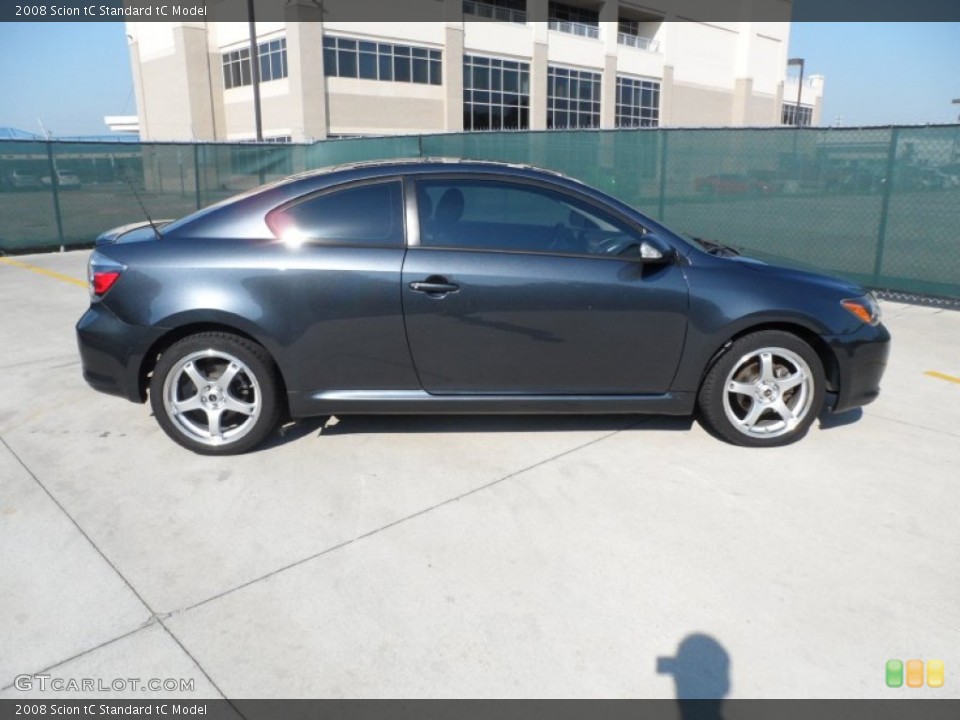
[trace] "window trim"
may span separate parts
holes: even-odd
[[[469,89],[464,79],[462,92],[463,98],[463,113],[465,121],[469,107],[471,115],[470,129],[463,132],[491,132],[517,130],[529,130],[530,126],[532,95],[531,90],[531,63],[525,60],[481,53],[463,54],[463,69],[471,68],[471,80]],[[491,63],[486,67],[490,70],[499,69],[501,73],[501,90],[473,88],[472,70],[479,66],[474,62],[478,59],[500,63],[500,68],[495,68]],[[505,127],[503,121],[504,115],[503,110],[515,108],[503,102],[498,103],[488,102],[486,104],[474,102],[472,93],[474,92],[500,93],[501,99],[505,95],[516,95],[518,99],[517,109],[518,128]],[[477,107],[485,107],[489,110],[497,106],[501,110],[499,127],[480,128],[476,128],[473,119],[473,113]],[[506,72],[517,72],[518,90],[514,92],[505,89],[504,76]],[[503,67],[503,63],[517,63],[517,70]],[[526,75],[527,85],[526,93],[522,91],[524,75]],[[521,121],[526,112],[526,124]],[[471,93],[469,102],[466,98]]]
[[[615,129],[659,128],[662,93],[662,81],[654,78],[618,73],[616,77],[615,108]],[[635,105],[628,105],[621,102],[622,90],[627,84],[631,84],[631,93],[640,93],[641,100],[643,91],[649,89],[644,87],[645,83],[655,87],[649,88],[655,95],[657,99],[657,105],[645,106],[641,102]],[[655,117],[649,118],[651,124],[643,125],[643,114],[645,109],[655,111]],[[637,124],[625,124],[624,120],[632,120],[637,119]],[[634,109],[638,113],[636,118],[632,117]]]
[[[232,45],[220,49],[221,61],[221,77],[224,93],[237,88],[252,87],[252,58],[249,51],[249,43]],[[262,66],[264,57],[272,57],[275,53],[281,57],[281,75],[277,77],[264,78],[261,73],[260,83],[272,82],[289,78],[288,53],[285,34],[279,34],[257,39],[258,64]],[[232,70],[235,65],[239,71],[241,81],[235,84],[231,82],[228,87],[226,72],[230,66],[232,77]],[[245,65],[250,81],[245,83],[243,81],[242,72]],[[276,51],[270,51],[269,46],[274,42],[282,43]],[[243,52],[247,53],[247,58],[239,57]],[[238,58],[232,59],[228,57],[237,54]]]
[[[324,55],[323,72],[325,78],[333,77],[372,82],[390,82],[431,87],[443,87],[443,65],[445,61],[444,48],[431,45],[417,45],[385,38],[373,39],[367,37],[334,33],[324,33],[321,44],[321,51]],[[340,74],[340,53],[351,53],[356,57],[355,74],[351,75]],[[361,72],[361,58],[364,54],[374,57],[375,77],[362,77]],[[425,63],[426,81],[415,81],[415,67],[418,61]],[[383,68],[381,64],[384,60],[388,60],[390,78],[381,76]],[[409,69],[409,76],[405,79],[398,79],[398,69],[403,67]],[[333,64],[326,62],[327,52],[332,52],[335,60]],[[363,43],[374,45],[373,50],[360,48]],[[341,43],[353,44],[353,48],[347,47],[341,48]],[[401,58],[401,63],[397,62],[397,57]],[[410,61],[403,64],[402,59]],[[390,49],[388,54],[384,48]]]
[[[648,235],[656,236],[653,230],[613,207],[586,194],[536,178],[520,177],[494,172],[453,172],[416,174],[408,177],[406,196],[407,214],[413,216],[413,220],[407,219],[407,248],[431,251],[489,253],[520,255],[534,255],[542,257],[585,258],[600,260],[627,262],[641,262],[640,258],[597,254],[505,249],[499,248],[475,248],[442,246],[427,246],[422,244],[420,234],[418,193],[421,182],[469,180],[496,181],[548,190],[563,196],[569,197],[614,217],[641,236]]]
[[[283,242],[275,225],[274,217],[293,207],[333,193],[362,187],[395,183],[400,183],[400,210],[398,214],[401,225],[401,242],[391,245],[340,241],[327,242],[315,237],[308,237],[302,245],[314,247],[375,249],[384,250],[405,250],[409,243],[407,184],[404,177],[400,175],[392,175],[346,181],[308,192],[308,193],[286,201],[270,209],[264,216],[264,222],[276,242]]]
[[[799,113],[801,122],[797,125],[797,104],[784,99],[781,105],[781,122],[780,127],[814,127],[813,120],[815,105],[800,103]],[[787,115],[791,115],[792,119],[788,118]]]
[[[592,68],[568,65],[560,63],[549,63],[547,69],[547,129],[553,131],[568,131],[584,129],[601,129],[603,109],[603,73]],[[584,82],[583,75],[592,75],[588,82],[597,89],[598,97],[595,101],[591,90],[591,100],[585,101],[579,97],[562,97],[550,94],[551,78],[555,89],[558,78],[558,71],[569,73],[577,73],[576,79],[577,83]],[[575,125],[557,126],[555,118],[556,114],[561,112],[579,117],[587,114],[591,116],[596,115],[595,124],[587,125]],[[563,110],[556,107],[557,101],[577,104],[577,110],[567,109]],[[596,104],[596,109],[585,113],[579,109],[580,102],[588,102],[592,105]],[[573,78],[569,74],[565,77],[568,81]],[[551,126],[551,115],[555,116]]]

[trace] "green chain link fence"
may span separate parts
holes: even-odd
[[[293,173],[334,164],[384,158],[459,157],[529,164],[561,171],[622,199],[677,230],[734,245],[760,257],[849,277],[873,287],[913,294],[960,298],[960,125],[943,126],[841,129],[673,129],[475,133],[330,140],[309,145],[275,144],[187,144],[0,141],[0,252],[7,254],[88,245],[104,229],[143,219],[132,186],[154,219],[175,218],[236,193]]]

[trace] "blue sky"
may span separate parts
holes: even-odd
[[[0,75],[0,127],[12,127],[39,134],[38,116],[51,133],[62,136],[108,134],[102,116],[136,112],[124,23],[68,23],[0,23],[0,46],[3,50],[2,71]]]
[[[789,54],[806,58],[806,72],[826,75],[826,85],[823,124],[832,124],[841,118],[844,125],[956,122],[960,105],[951,105],[952,98],[960,98],[960,23],[794,23]],[[0,23],[0,44],[4,54],[3,71],[0,75],[0,126],[10,126],[39,133],[38,116],[53,134],[62,136],[106,134],[102,116],[136,112],[123,22],[112,23]]]
[[[960,23],[793,23],[789,55],[806,59],[806,72],[826,75],[826,81],[822,124],[831,125],[841,116],[844,125],[956,123],[960,105],[951,105],[952,98],[960,98]]]

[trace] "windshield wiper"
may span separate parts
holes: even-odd
[[[728,257],[739,256],[741,253],[734,247],[710,240],[698,237],[692,238],[710,254],[722,257]]]

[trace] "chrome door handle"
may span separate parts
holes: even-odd
[[[425,281],[416,282],[412,282],[408,285],[412,290],[429,294],[445,294],[459,291],[459,285],[443,281],[435,281],[429,279]]]

